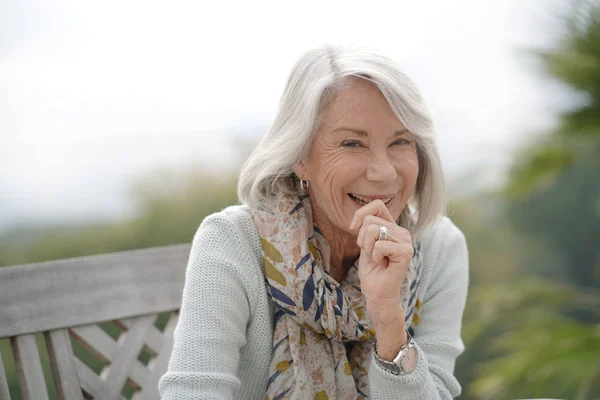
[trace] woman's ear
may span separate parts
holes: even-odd
[[[297,164],[293,169],[294,172],[297,177],[302,180],[308,180],[308,178],[306,175],[306,168],[303,162],[301,162]]]

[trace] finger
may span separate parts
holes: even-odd
[[[365,217],[371,215],[379,217],[390,222],[395,222],[389,210],[382,201],[378,199],[373,201],[357,210],[351,223],[350,228],[351,230],[359,228],[362,224]]]
[[[379,239],[379,230],[381,226],[386,226],[388,229],[388,241],[400,242],[404,241],[412,243],[412,237],[409,231],[406,229],[388,221],[374,216],[367,216],[365,219],[357,237],[357,245],[362,248],[365,247],[365,238],[367,237],[369,232],[375,234],[375,240]],[[374,224],[376,228],[369,227]]]
[[[386,241],[377,241],[374,246],[371,256],[373,262],[384,267],[387,267],[392,264],[397,264],[408,265],[408,263],[412,258],[414,251],[413,246],[405,243],[398,243]]]
[[[371,254],[371,259],[373,263],[382,267],[387,268],[389,264],[389,260],[386,256],[395,250],[392,248],[393,244],[385,241],[380,241],[380,243],[375,243],[373,250],[370,254]]]
[[[364,220],[360,229],[357,239],[357,243],[359,247],[364,248],[365,244],[365,240],[367,236],[370,236],[369,233],[375,235],[375,241],[379,236],[379,232],[380,226],[386,226],[388,229],[388,238],[392,236],[392,232],[396,224],[375,216],[368,215]]]
[[[367,252],[367,254],[372,254],[375,243],[379,240],[380,230],[380,225],[370,224],[365,226],[365,228],[361,231],[365,232],[363,236],[362,246],[359,245],[363,250]]]

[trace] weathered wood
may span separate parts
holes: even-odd
[[[15,361],[20,382],[22,395],[24,400],[48,400],[48,395],[39,354],[34,333],[26,335],[18,336],[11,338],[11,342],[15,358]]]
[[[160,396],[158,390],[158,383],[163,374],[166,372],[173,346],[173,334],[178,321],[178,313],[172,313],[163,333],[164,343],[162,348],[156,350],[159,352],[157,357],[148,364],[148,369],[150,370],[150,374],[144,384],[141,391],[134,396],[134,400],[160,400]]]
[[[106,398],[103,394],[106,390],[106,384],[102,378],[94,373],[90,368],[77,358],[74,358],[78,375],[80,378],[81,388],[94,399]],[[121,389],[119,389],[119,393],[112,398],[118,398],[122,400],[126,399],[120,394]],[[144,366],[140,364],[142,368],[137,368],[138,371],[134,371],[131,375],[136,375]],[[143,374],[147,375],[148,371],[142,371]]]
[[[75,357],[75,363],[81,386],[83,390],[94,398],[98,398],[102,392],[104,388],[104,384],[103,380],[81,361]]]
[[[105,383],[104,391],[100,394],[99,399],[112,400],[120,393],[128,378],[134,365],[139,362],[137,358],[144,344],[145,338],[148,331],[152,327],[156,317],[155,315],[139,317],[131,328],[124,334],[124,338],[120,343],[120,350],[111,364],[107,374],[103,376]]]
[[[163,346],[165,339],[162,332],[155,328],[157,327],[152,326],[147,333],[145,344],[148,352],[154,357],[157,353]],[[128,329],[132,327],[135,320],[135,318],[131,318],[125,319],[119,321]]]
[[[90,325],[88,326],[78,327],[71,329],[72,336],[89,351],[101,360],[106,364],[113,364],[106,371],[110,371],[110,368],[117,368],[117,354],[124,350],[120,347],[128,345],[124,342],[119,344],[112,339],[109,335],[96,325]],[[135,359],[132,363],[127,376],[134,387],[140,387],[144,389],[149,381],[151,373],[146,366],[139,362],[136,355]],[[147,347],[148,338],[151,337],[155,345],[153,351],[160,351],[168,338],[163,338],[163,334],[154,327],[153,322],[157,316],[147,316],[152,321],[142,341],[142,348]],[[94,390],[94,396],[99,398],[106,389],[106,384],[102,382],[100,376],[96,379],[88,373],[88,380],[92,380],[96,383],[88,384],[89,390]],[[126,330],[123,334],[125,338],[131,329],[135,329],[137,323],[140,318],[130,318],[124,320],[116,321],[118,325],[122,326]],[[161,345],[159,348],[155,348],[160,339]],[[165,369],[161,372],[161,376],[166,370],[166,364]],[[159,339],[156,335],[160,335]]]
[[[0,352],[0,399],[5,400],[10,400],[10,394],[7,379],[5,370],[3,364],[2,355]]]
[[[0,281],[2,285],[0,292],[0,338],[89,324],[110,320],[175,310],[179,308],[190,248],[188,244],[140,250],[9,267],[0,268]]]
[[[89,325],[70,329],[74,339],[79,343],[87,350],[95,356],[105,365],[110,363],[119,349],[117,344],[112,337],[96,325]]]
[[[61,399],[124,399],[120,392],[126,383],[138,390],[135,399],[159,399],[157,383],[166,370],[173,344],[173,333],[177,323],[177,312],[172,313],[163,333],[153,326],[159,313],[179,310],[190,245],[181,245],[11,267],[0,268],[0,338],[10,336],[24,399],[46,400],[48,395],[34,333],[43,331],[58,393]],[[106,366],[99,376],[76,357],[71,346],[71,336]],[[117,342],[95,324],[112,320],[124,331]],[[2,362],[0,357],[0,400],[9,399],[8,387]],[[137,359],[143,348],[152,358],[147,367]]]
[[[67,329],[63,329],[47,332],[44,334],[49,356],[51,362],[54,379],[59,398],[63,400],[82,400],[83,398],[76,368],[69,334]]]
[[[150,374],[146,366],[137,360],[135,360],[132,365],[128,376],[131,382],[133,382],[134,386],[139,387],[143,387],[147,381]]]

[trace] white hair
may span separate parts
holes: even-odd
[[[372,49],[343,46],[325,46],[307,52],[297,62],[293,68],[280,102],[277,114],[270,128],[242,167],[238,183],[238,197],[242,203],[255,208],[268,201],[275,192],[290,190],[290,185],[298,181],[292,169],[306,159],[323,111],[329,101],[348,79],[354,77],[369,80],[378,87],[398,119],[415,136],[419,163],[419,173],[415,190],[410,203],[418,217],[411,233],[417,236],[446,211],[446,197],[444,179],[439,156],[435,143],[435,136],[432,116],[414,82],[398,68],[392,60]],[[407,228],[409,207],[406,207],[398,222]]]

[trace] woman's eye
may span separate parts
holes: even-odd
[[[342,146],[345,147],[351,148],[360,147],[361,145],[362,144],[358,141],[354,140],[347,140],[342,142]]]
[[[397,140],[392,144],[397,145],[403,146],[406,145],[410,145],[411,143],[411,141],[407,139],[402,138]]]

